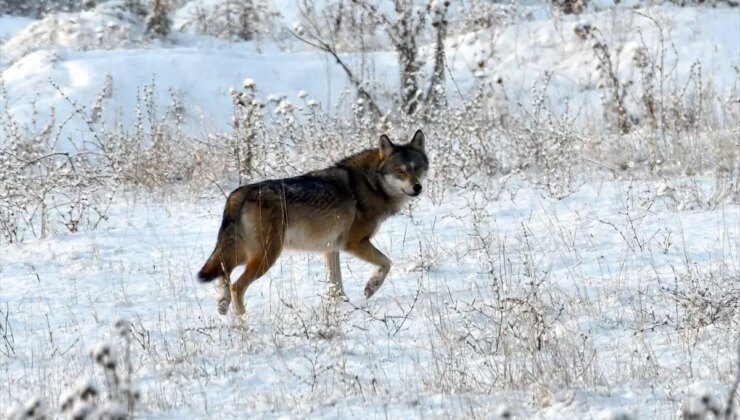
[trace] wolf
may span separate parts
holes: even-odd
[[[322,253],[325,259],[331,292],[338,297],[345,297],[340,268],[339,252],[346,252],[378,267],[365,286],[364,295],[368,299],[381,287],[391,267],[391,261],[370,242],[383,221],[395,214],[413,197],[419,196],[423,188],[421,183],[430,167],[425,147],[425,134],[419,129],[407,144],[394,144],[387,135],[381,135],[377,148],[367,149],[338,161],[330,167],[294,177],[264,181],[239,187],[228,196],[225,206],[215,248],[198,274],[199,281],[204,282],[220,279],[220,295],[217,302],[218,313],[225,315],[233,302],[233,311],[238,315],[244,315],[244,294],[249,285],[266,273],[285,249]],[[245,270],[233,284],[229,277],[234,268],[246,263]]]

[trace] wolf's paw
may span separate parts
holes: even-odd
[[[364,289],[364,294],[367,299],[368,299],[373,296],[380,286],[380,284],[371,281],[369,282],[368,282]]]
[[[221,315],[225,315],[227,314],[230,303],[231,303],[229,299],[223,298],[218,300],[217,307],[218,313]]]

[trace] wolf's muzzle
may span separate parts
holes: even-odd
[[[421,193],[422,189],[422,186],[418,183],[414,185],[413,189],[413,193],[409,195],[415,196],[417,196]]]

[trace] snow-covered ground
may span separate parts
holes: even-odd
[[[545,198],[535,189],[512,184],[493,202],[471,192],[457,191],[435,206],[427,197],[414,202],[411,211],[384,224],[375,242],[396,263],[385,285],[367,302],[360,291],[374,268],[345,256],[342,262],[349,302],[335,305],[328,299],[321,257],[302,253],[285,254],[271,271],[248,290],[246,319],[219,318],[211,285],[200,285],[193,276],[212,249],[223,199],[182,197],[164,201],[150,197],[117,201],[110,213],[110,223],[94,232],[60,235],[2,248],[0,296],[4,333],[0,363],[7,386],[0,394],[0,407],[38,395],[52,402],[80,377],[100,378],[86,351],[101,341],[117,342],[111,325],[120,317],[133,322],[135,380],[143,395],[144,417],[402,417],[492,417],[506,405],[519,418],[595,418],[601,411],[621,408],[639,418],[673,418],[685,401],[706,391],[724,403],[736,358],[739,319],[740,205],[726,205],[712,210],[674,211],[661,183],[610,182],[586,187],[561,201]]]
[[[676,418],[681,410],[725,406],[740,358],[740,158],[739,129],[740,8],[593,2],[581,15],[562,15],[536,2],[500,6],[490,27],[473,31],[455,26],[446,43],[448,103],[489,106],[493,109],[446,113],[443,121],[389,123],[396,135],[409,124],[426,126],[433,170],[425,194],[381,228],[374,242],[395,262],[387,281],[371,300],[362,298],[362,289],[374,268],[344,255],[341,262],[349,302],[329,300],[322,258],[304,253],[288,253],[246,293],[247,317],[217,316],[213,286],[199,284],[194,277],[214,245],[224,200],[214,189],[233,187],[232,167],[208,172],[209,166],[230,165],[228,134],[235,117],[232,89],[243,90],[245,80],[256,85],[258,101],[284,102],[264,109],[271,112],[316,101],[326,112],[301,125],[287,116],[279,135],[258,145],[259,174],[297,174],[366,144],[374,123],[356,129],[366,137],[344,138],[360,121],[340,117],[352,113],[353,89],[334,59],[291,38],[268,37],[247,42],[213,38],[183,27],[200,9],[216,7],[222,0],[195,0],[174,12],[174,33],[163,39],[146,35],[144,21],[113,0],[88,11],[50,15],[39,21],[0,15],[0,175],[22,183],[27,167],[60,156],[59,166],[31,173],[69,175],[66,159],[53,151],[77,152],[102,132],[115,136],[175,105],[186,136],[153,138],[173,141],[157,153],[192,149],[193,166],[209,185],[167,185],[145,191],[107,180],[116,169],[103,171],[100,182],[64,184],[87,200],[110,195],[114,201],[95,230],[84,224],[73,234],[56,219],[42,229],[36,222],[46,212],[64,214],[51,178],[42,198],[14,183],[7,197],[33,196],[21,219],[0,202],[0,223],[28,223],[18,243],[0,243],[0,413],[12,413],[37,397],[56,409],[67,390],[92,381],[102,392],[112,385],[88,352],[106,342],[123,357],[126,344],[113,327],[118,318],[130,321],[132,380],[142,397],[135,412],[141,418],[350,418],[623,418]],[[604,122],[611,89],[595,54],[595,42],[607,44],[628,113],[644,118],[642,86],[645,76],[688,129],[649,128],[649,121],[621,138]],[[341,54],[385,109],[390,111],[399,85],[396,56],[387,45],[362,54],[352,49]],[[284,28],[294,28],[300,14],[294,0],[274,1]],[[27,156],[25,143],[2,149],[7,139],[53,140],[54,149]],[[672,158],[698,161],[695,166],[650,161],[661,147],[677,149]],[[465,123],[484,114],[501,121],[495,133]],[[636,154],[622,164],[594,154],[596,149]],[[110,159],[138,159],[136,146],[125,142]],[[482,179],[487,161],[493,155],[506,170]],[[517,144],[545,133],[561,143]],[[474,133],[464,139],[437,138],[432,134],[464,131]],[[157,156],[148,156],[153,167],[130,165],[134,170],[159,170]],[[325,135],[329,140],[306,142],[297,134]],[[514,123],[500,117],[506,112],[522,116]],[[427,59],[434,52],[432,42],[421,49]],[[536,120],[528,112],[554,112]],[[574,126],[556,124],[561,115]],[[260,124],[281,124],[267,117]]]

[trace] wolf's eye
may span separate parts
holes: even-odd
[[[396,169],[395,167],[395,172],[399,174],[400,174],[404,173],[404,169],[401,167],[397,167]]]

